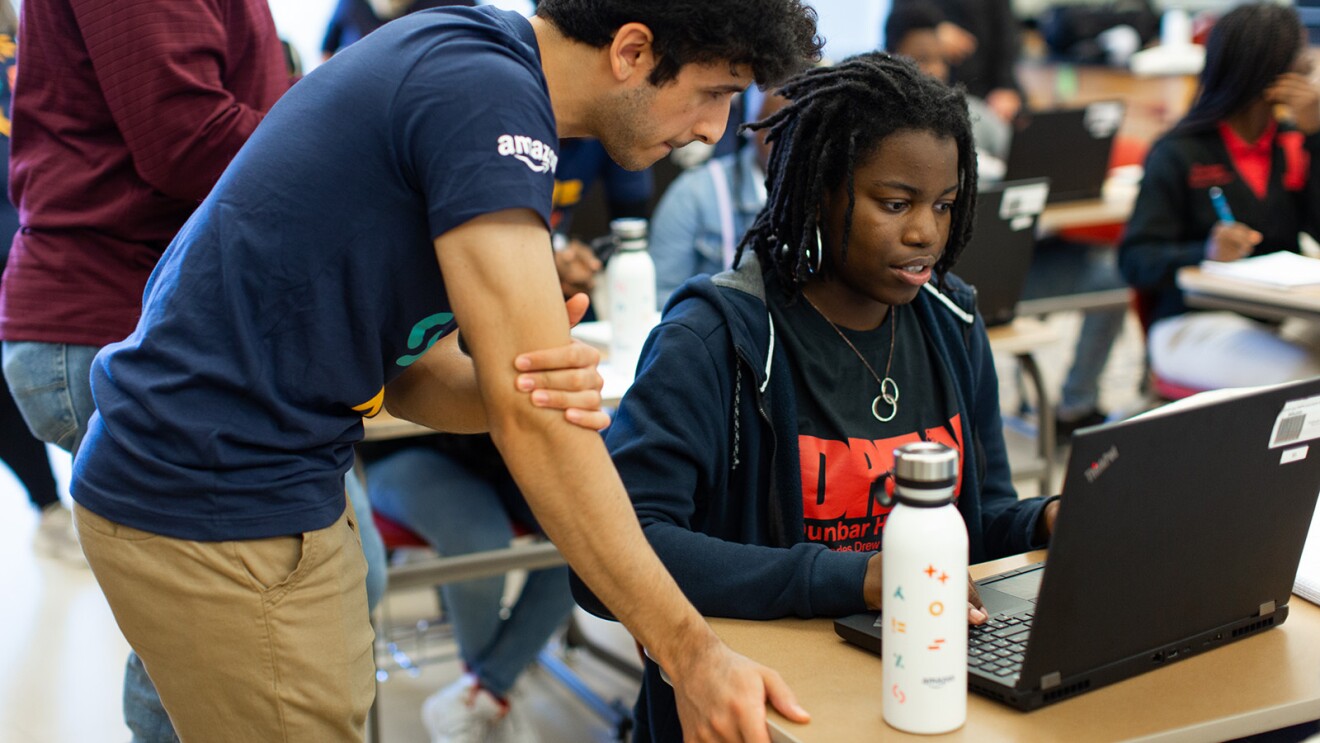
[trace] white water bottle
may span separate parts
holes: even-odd
[[[883,531],[883,717],[890,726],[909,733],[934,734],[956,730],[965,723],[967,700],[967,601],[968,537],[965,523],[953,503],[953,488],[958,476],[958,457],[956,451],[935,442],[916,442],[894,450],[895,504]]]
[[[642,347],[654,325],[655,299],[655,268],[647,250],[647,220],[638,218],[622,218],[610,221],[611,231],[618,245],[606,268],[609,297],[611,332],[608,360],[610,367],[631,379],[635,372]]]

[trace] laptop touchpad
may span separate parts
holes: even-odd
[[[984,582],[978,583],[978,590],[984,603],[991,614],[1012,614],[1032,608],[1036,601],[1044,571],[1042,568],[999,578],[992,578]]]

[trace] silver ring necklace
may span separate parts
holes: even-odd
[[[873,400],[871,408],[874,417],[881,422],[889,422],[895,418],[898,410],[899,388],[896,382],[889,376],[894,355],[896,339],[896,328],[898,320],[897,306],[891,306],[891,343],[884,378],[877,374],[874,369],[861,353],[836,324],[832,321],[803,293],[803,297],[812,308],[832,328],[859,359],[880,387],[880,392]],[[888,406],[888,415],[882,415],[881,409],[882,403]]]

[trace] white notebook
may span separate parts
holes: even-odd
[[[1205,261],[1201,263],[1202,271],[1209,274],[1259,283],[1275,287],[1288,288],[1320,284],[1320,260],[1285,251],[1280,251],[1229,262]]]
[[[1294,593],[1316,604],[1320,604],[1320,508],[1317,507],[1304,548],[1294,586]]]

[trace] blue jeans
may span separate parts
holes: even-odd
[[[1037,244],[1023,294],[1023,300],[1072,294],[1126,288],[1126,283],[1117,269],[1117,251],[1113,246],[1080,244],[1057,239],[1046,239]],[[1099,380],[1116,339],[1122,330],[1126,314],[1125,309],[1090,310],[1085,313],[1075,348],[1074,359],[1064,381],[1058,413],[1063,419],[1076,419],[1097,408],[1099,399]]]
[[[89,346],[19,341],[3,343],[3,369],[8,386],[32,434],[42,441],[56,445],[76,455],[94,408],[90,385],[90,367],[99,347]]]
[[[530,511],[508,472],[493,481],[477,474],[455,459],[422,444],[389,456],[367,466],[367,481],[373,508],[414,530],[445,556],[507,547],[514,534],[511,518],[532,526]],[[463,660],[483,687],[503,698],[526,666],[533,662],[554,631],[566,620],[573,604],[567,580],[568,568],[558,567],[532,572],[507,619],[500,620],[503,577],[449,583],[441,589]]]
[[[39,439],[56,445],[76,455],[94,408],[90,385],[90,367],[99,348],[91,346],[9,341],[3,343],[3,365],[5,378],[28,426]],[[138,656],[130,650],[124,677],[123,713],[134,743],[177,743],[178,739],[154,686]],[[346,486],[353,503],[368,565],[367,587],[370,606],[374,607],[385,587],[385,559],[382,541],[369,515],[369,503],[351,472]]]

